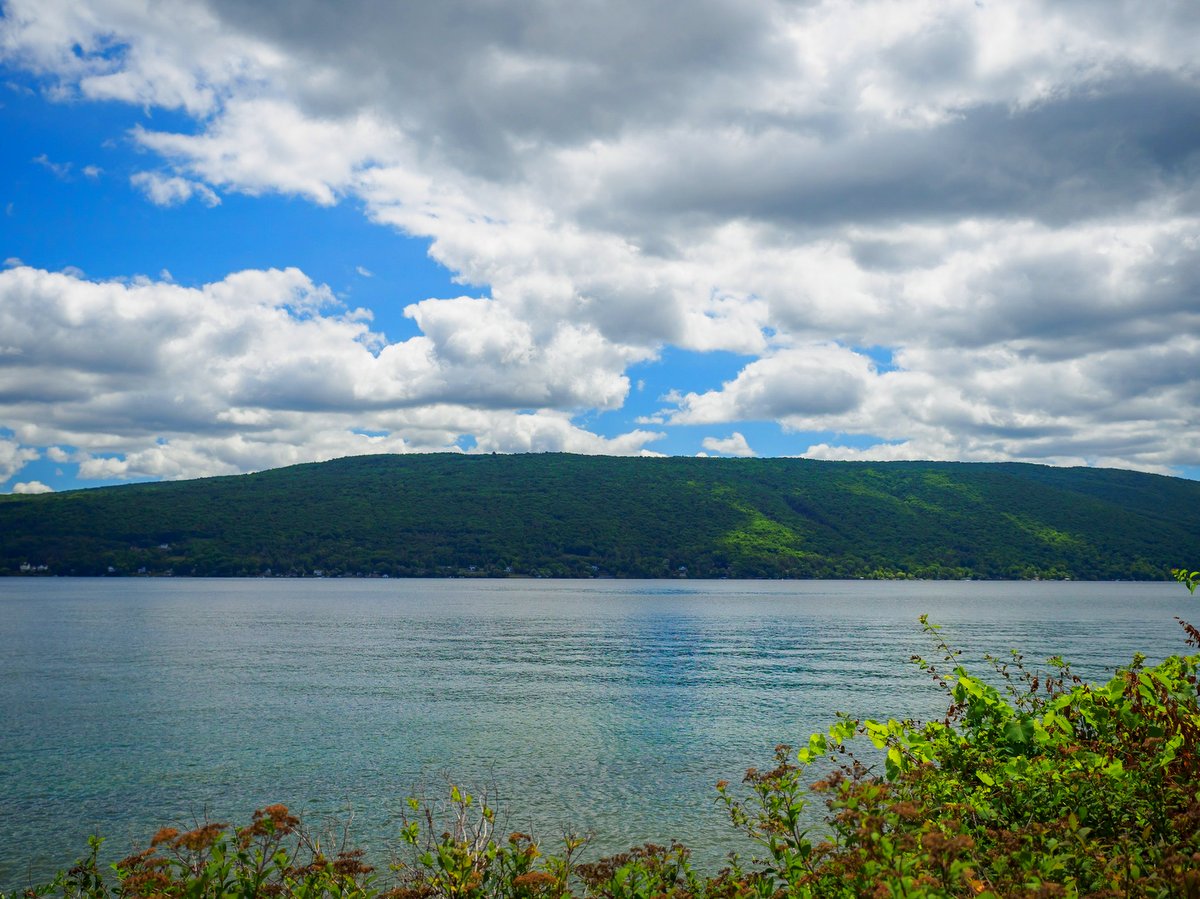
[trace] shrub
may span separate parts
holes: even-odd
[[[1084,684],[1057,659],[1057,673],[1043,678],[1024,670],[1020,658],[993,662],[1002,690],[965,671],[954,651],[941,642],[946,670],[921,658],[916,661],[949,696],[946,718],[932,723],[839,721],[827,734],[815,734],[792,762],[789,748],[780,746],[774,771],[747,773],[751,796],[734,800],[721,785],[733,818],[767,853],[744,879],[758,895],[821,896],[1200,896],[1200,710],[1197,703],[1197,655],[1172,657],[1151,668],[1139,657],[1103,686]],[[867,736],[884,755],[885,777],[875,776],[846,746],[853,736]],[[827,828],[816,837],[804,829],[804,805],[815,795],[825,799]],[[839,761],[830,774],[807,788],[812,765],[836,755]],[[1189,646],[1200,647],[1200,631],[1182,622]]]

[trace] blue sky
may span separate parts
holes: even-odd
[[[0,149],[6,215],[0,223],[0,235],[6,254],[31,266],[56,271],[75,266],[91,279],[121,279],[141,274],[158,278],[165,268],[180,285],[199,286],[243,269],[300,267],[347,303],[371,308],[376,326],[394,340],[412,336],[418,330],[403,315],[404,306],[430,297],[461,294],[486,295],[487,290],[453,283],[453,273],[428,258],[428,240],[413,239],[367,220],[360,205],[350,201],[324,208],[294,197],[275,195],[253,197],[232,193],[214,208],[197,202],[167,207],[154,205],[130,183],[131,176],[147,167],[146,155],[127,136],[134,126],[188,128],[190,123],[180,116],[113,103],[49,102],[40,94],[46,85],[16,69],[0,70],[4,83],[2,115],[8,137]],[[90,177],[83,171],[90,165],[101,171]]]
[[[1200,477],[1200,264],[1199,166],[1200,76],[1192,59],[1200,18],[1185,8],[1123,3],[1003,4],[701,2],[677,10],[616,2],[571,16],[553,5],[398,7],[384,13],[371,3],[170,1],[137,11],[116,0],[4,2],[0,23],[0,492],[37,492],[128,481],[227,474],[364,452],[493,451],[805,456],[830,459],[940,459],[1113,466]]]

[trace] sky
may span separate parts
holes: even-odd
[[[354,0],[0,0],[0,493],[28,493],[133,481],[224,475],[364,453],[451,451],[803,457],[836,460],[1015,461],[1128,468],[1200,479],[1200,5],[1190,0],[656,0],[452,0],[407,4]]]

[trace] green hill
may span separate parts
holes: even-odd
[[[1200,518],[1200,482],[1119,470],[1052,468],[1027,464],[851,463],[788,459],[620,458],[545,454],[468,456],[439,454],[356,457],[231,477],[102,488],[32,496],[0,496],[0,573],[233,575],[292,574],[423,576],[502,575],[657,577],[982,577],[1163,578],[1171,566],[1196,558]]]

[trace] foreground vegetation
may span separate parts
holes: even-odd
[[[442,454],[351,458],[242,476],[107,488],[34,496],[0,496],[0,574],[96,575],[312,576],[793,577],[1054,578],[1159,579],[1174,560],[1185,557],[1200,526],[1200,482],[1118,470],[1052,468],[1027,464],[845,463],[792,459],[613,458],[547,454],[470,456]]]
[[[944,719],[928,723],[841,720],[799,749],[777,747],[775,768],[748,771],[741,788],[722,782],[716,787],[733,823],[757,848],[714,875],[697,872],[684,845],[647,845],[591,863],[579,860],[586,841],[569,836],[559,845],[545,846],[526,834],[498,834],[493,810],[452,786],[448,800],[436,806],[412,800],[400,837],[408,855],[382,872],[367,864],[361,849],[322,846],[283,805],[267,806],[242,828],[209,822],[185,832],[165,827],[141,850],[105,869],[98,862],[100,840],[93,840],[90,855],[53,881],[11,897],[291,897],[422,899],[766,899],[770,897],[949,897],[1200,896],[1200,708],[1197,691],[1198,654],[1171,657],[1152,667],[1139,657],[1103,686],[1083,683],[1061,659],[1051,659],[1049,673],[1026,670],[1020,655],[989,659],[993,670],[985,679],[970,673],[932,625],[922,620],[939,649],[938,659],[913,659],[948,696]],[[1188,646],[1200,650],[1200,631],[1181,621]],[[1193,590],[1199,573],[1180,571],[1175,575]]]

